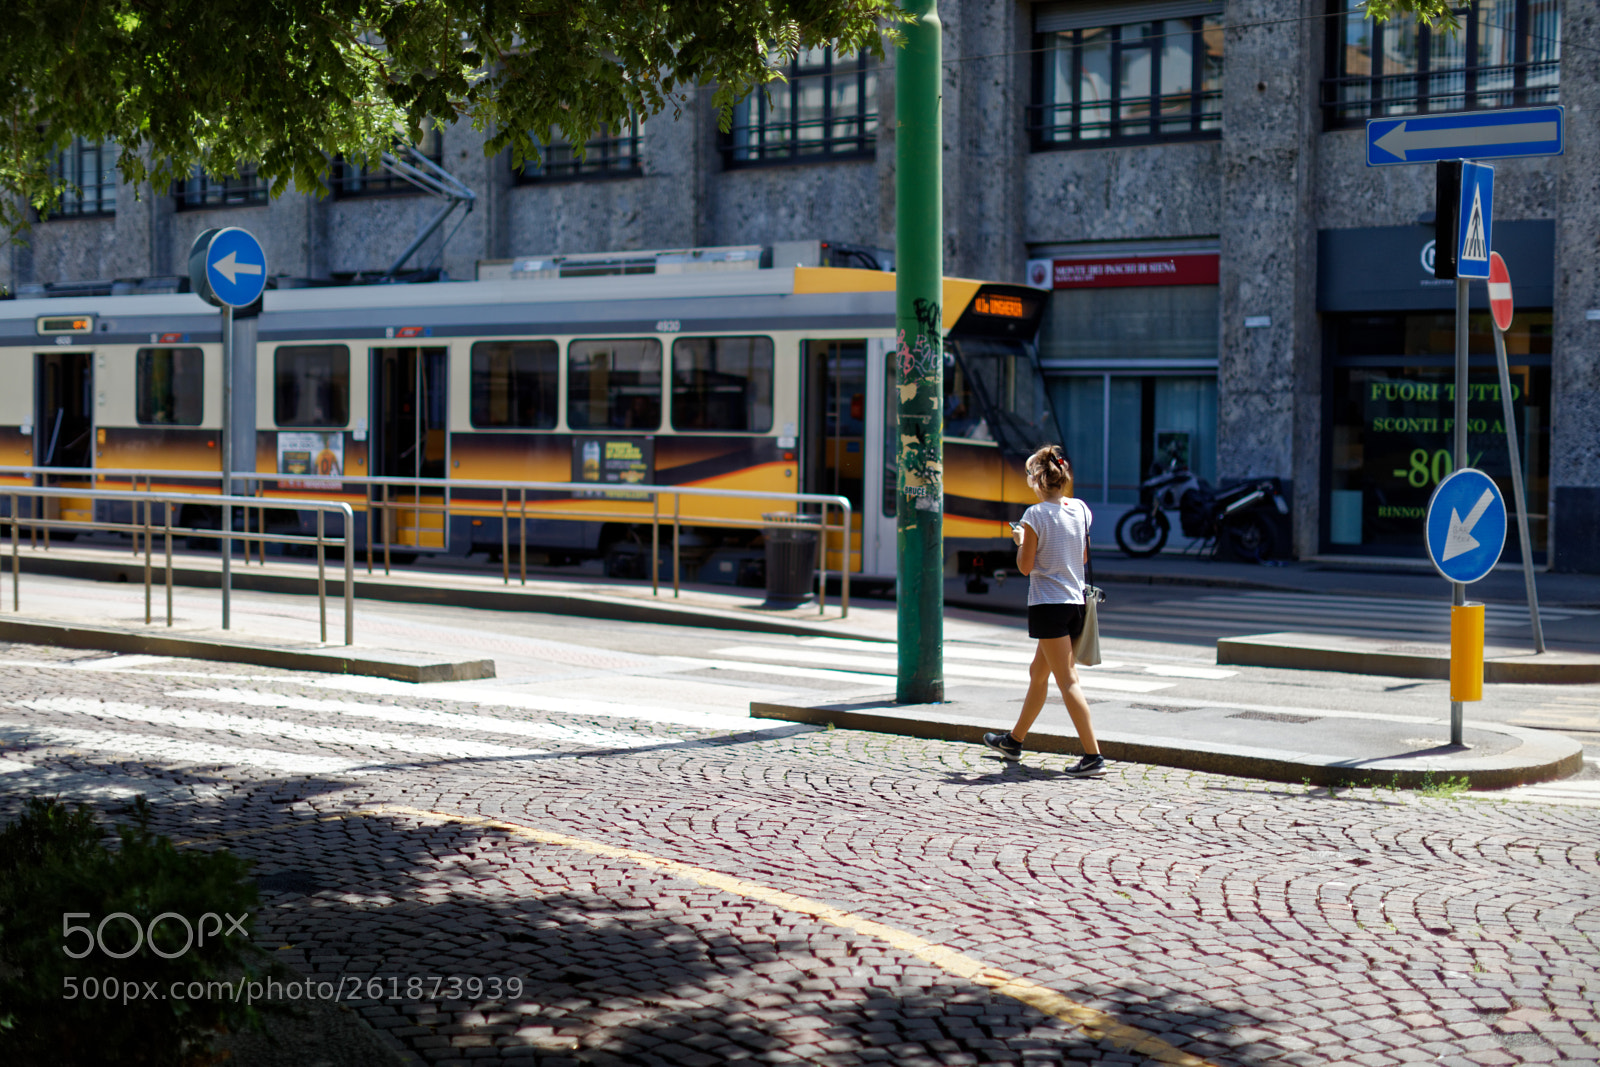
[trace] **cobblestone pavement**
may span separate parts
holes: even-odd
[[[990,761],[976,747],[744,719],[737,686],[726,701],[677,699],[648,677],[606,700],[436,687],[0,645],[0,803],[8,813],[31,791],[87,797],[114,813],[132,792],[152,797],[158,829],[199,848],[226,847],[254,860],[264,893],[256,940],[300,973],[326,982],[410,1063],[529,1057],[545,1064],[884,1063],[911,1065],[1090,1061],[1240,1064],[1571,1063],[1600,1061],[1600,823],[1592,809],[1373,790],[1334,793],[1123,764],[1099,781],[1066,778],[1064,758],[1032,757],[1022,766]]]

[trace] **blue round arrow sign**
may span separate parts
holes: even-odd
[[[1435,490],[1429,502],[1425,524],[1426,543],[1431,560],[1441,575],[1452,582],[1473,583],[1487,576],[1498,561],[1504,546],[1508,522],[1504,500],[1496,484],[1484,472],[1471,468],[1463,468],[1444,479]]]
[[[254,236],[247,231],[236,228],[225,228],[201,234],[195,252],[202,252],[203,269],[193,279],[195,291],[210,303],[240,308],[252,304],[261,296],[266,280],[266,260],[263,249]]]

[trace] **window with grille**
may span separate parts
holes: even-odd
[[[174,182],[173,191],[176,209],[183,210],[266,203],[269,198],[269,183],[258,175],[254,164],[246,164],[235,176],[219,178],[208,174],[197,167],[186,181]]]
[[[1220,3],[1138,3],[1112,8],[1102,3],[1041,4],[1035,11],[1035,100],[1029,111],[1029,128],[1034,150],[1101,147],[1109,144],[1211,139],[1221,135],[1221,92],[1223,52],[1222,13]],[[1107,24],[1112,13],[1123,19],[1142,14],[1150,17]]]
[[[870,158],[874,153],[878,117],[876,109],[877,75],[865,55],[834,56],[831,48],[818,48],[803,51],[785,70],[786,80],[755,91],[736,106],[731,129],[722,139],[725,165],[729,167],[843,158]]]
[[[376,161],[369,167],[360,167],[337,156],[332,163],[331,184],[334,197],[341,198],[421,193],[416,186],[389,171]],[[415,147],[416,151],[436,164],[443,163],[442,135],[431,122],[424,125],[422,139]]]
[[[118,175],[117,171],[118,147],[111,143],[92,143],[76,137],[70,146],[58,154],[52,165],[52,176],[68,183],[52,214],[83,217],[115,215]]]
[[[1326,76],[1323,83],[1323,109],[1327,128],[1357,125],[1370,118],[1388,115],[1507,108],[1558,103],[1560,32],[1558,0],[1474,0],[1455,9],[1461,27],[1455,35],[1419,24],[1412,14],[1399,15],[1385,23],[1366,18],[1359,0],[1332,0]]]
[[[558,138],[541,147],[541,158],[537,163],[530,159],[514,171],[518,184],[528,184],[557,181],[642,176],[641,144],[643,131],[643,120],[631,116],[626,122],[615,128],[603,128],[597,136],[586,143],[582,159],[570,142]]]

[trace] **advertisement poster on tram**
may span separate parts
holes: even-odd
[[[573,442],[573,461],[572,482],[594,482],[611,485],[634,485],[650,483],[653,477],[654,441],[650,437],[629,436],[625,437],[576,437]],[[582,494],[607,499],[640,500],[648,499],[648,494],[615,490]]]
[[[340,490],[344,461],[343,433],[338,431],[328,432],[280,432],[277,436],[277,472],[286,475],[308,475],[303,479],[290,479],[280,483],[280,488],[295,490]]]

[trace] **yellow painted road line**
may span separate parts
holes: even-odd
[[[356,811],[362,815],[398,815],[429,821],[460,824],[495,830],[520,838],[630,862],[705,886],[809,917],[880,940],[894,948],[939,967],[946,972],[992,990],[1070,1024],[1094,1040],[1109,1041],[1120,1050],[1140,1053],[1155,1062],[1193,1067],[1214,1067],[1207,1061],[1184,1052],[1148,1032],[1119,1022],[1110,1014],[1079,1003],[1050,988],[989,965],[973,957],[930,942],[914,934],[846,912],[823,903],[729,875],[634,850],[498,820],[438,812],[395,805],[381,805]]]

